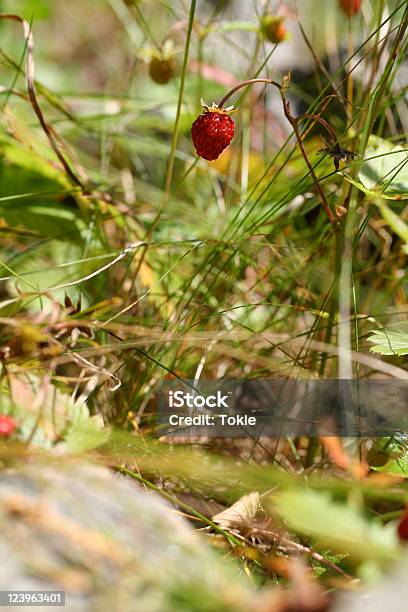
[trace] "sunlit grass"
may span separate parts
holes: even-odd
[[[43,426],[50,447],[63,439],[67,429],[44,426],[41,402],[56,413],[65,400],[85,406],[92,415],[102,415],[104,426],[122,428],[139,443],[133,456],[112,443],[105,453],[114,466],[155,489],[159,477],[225,504],[252,490],[310,484],[346,501],[361,494],[360,508],[375,514],[374,494],[391,505],[384,512],[399,512],[407,494],[390,479],[382,490],[360,478],[356,467],[342,473],[320,441],[275,440],[262,468],[244,464],[239,445],[221,449],[207,440],[202,442],[216,457],[203,456],[209,479],[190,462],[202,456],[181,451],[173,463],[165,440],[153,446],[148,460],[142,453],[145,441],[157,435],[152,427],[157,385],[165,378],[355,378],[403,376],[404,355],[372,355],[369,339],[374,330],[393,329],[406,319],[407,192],[406,153],[406,2],[368,1],[362,17],[342,25],[329,47],[304,16],[313,0],[303,0],[299,15],[288,15],[296,44],[305,37],[309,43],[308,74],[301,75],[293,52],[292,81],[288,94],[294,114],[321,115],[333,129],[341,146],[359,154],[336,170],[332,159],[320,152],[325,145],[317,122],[309,117],[300,124],[303,144],[316,177],[314,181],[283,113],[279,93],[259,84],[236,94],[236,135],[230,148],[213,164],[196,158],[189,133],[201,99],[220,101],[234,82],[262,76],[281,82],[286,70],[279,69],[279,48],[258,36],[259,14],[244,20],[222,1],[206,12],[194,2],[129,2],[110,0],[95,8],[95,29],[102,38],[90,49],[81,47],[92,27],[86,7],[75,1],[76,17],[84,27],[72,50],[61,44],[61,66],[72,66],[53,91],[46,37],[52,14],[64,32],[64,11],[44,1],[48,19],[33,18],[37,95],[53,136],[81,184],[73,186],[33,113],[26,86],[26,44],[16,25],[1,19],[2,33],[7,31],[0,55],[2,119],[0,135],[1,168],[0,181],[0,335],[1,353],[0,408],[23,417],[25,397],[42,418],[32,416],[21,438],[32,443]],[[178,48],[178,72],[165,87],[152,83],[139,53],[146,44],[156,45],[172,35]],[[378,442],[366,441],[348,446],[349,457],[367,467],[367,450]],[[235,459],[223,457],[224,489],[219,491],[217,464],[220,454],[238,458],[241,483],[234,483]],[[317,181],[338,224],[331,226],[318,197]],[[121,44],[108,52],[104,21],[112,23],[112,37]],[[372,151],[373,136],[382,138],[390,148]],[[370,171],[375,175],[369,186],[363,183]],[[330,473],[320,484],[319,470]],[[50,30],[50,50],[56,43]],[[139,461],[142,475],[133,467]]]

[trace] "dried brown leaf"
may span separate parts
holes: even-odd
[[[212,520],[224,529],[237,529],[241,531],[248,529],[252,526],[259,506],[260,497],[258,492],[251,492],[251,493],[242,497],[230,507],[212,517]]]

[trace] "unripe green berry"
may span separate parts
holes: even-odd
[[[277,44],[283,41],[287,38],[287,32],[286,27],[284,22],[285,18],[273,15],[265,15],[261,20],[261,30],[266,39],[275,44]]]

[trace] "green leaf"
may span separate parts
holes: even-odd
[[[377,468],[372,468],[377,471],[395,475],[403,477],[408,479],[408,449],[405,449],[398,457],[390,459],[385,465]]]
[[[25,148],[23,144],[10,142],[0,135],[0,157],[2,185],[2,191],[0,199],[0,216],[9,226],[19,229],[23,228],[37,233],[48,238],[55,236],[68,236],[69,241],[78,241],[80,231],[86,231],[87,225],[82,219],[82,213],[74,199],[68,197],[74,191],[63,172],[52,162],[45,157],[40,146],[34,140],[32,149]]]
[[[371,352],[378,353],[384,355],[389,355],[400,356],[408,354],[408,330],[401,329],[397,330],[388,330],[385,329],[381,330],[375,330],[371,336],[367,340],[374,344],[370,349]]]
[[[342,174],[345,179],[351,184],[361,191],[366,195],[376,200],[380,198],[383,200],[395,200],[399,201],[405,198],[398,194],[396,195],[388,195],[375,190],[371,190],[367,188],[360,182],[353,179],[347,174],[344,171]]]
[[[273,501],[273,507],[282,520],[292,529],[300,533],[313,537],[323,546],[327,546],[334,551],[348,554],[351,561],[357,564],[372,560],[381,565],[386,564],[399,556],[399,548],[395,529],[391,526],[383,526],[373,521],[368,521],[358,509],[350,504],[342,504],[335,502],[327,494],[304,489],[306,490],[289,490],[278,495]]]
[[[86,407],[82,405],[78,407],[73,416],[72,424],[65,437],[65,441],[68,451],[74,454],[79,454],[99,447],[106,443],[110,436],[110,430],[103,429],[98,415],[90,416]]]
[[[83,252],[79,244],[54,240],[42,244],[35,249],[28,249],[12,259],[12,268],[14,277],[7,281],[7,289],[12,296],[17,296],[21,288],[27,289],[27,282],[38,291],[45,291],[52,287],[58,286],[82,277],[96,269],[98,265],[90,261],[86,263],[76,264],[69,266],[63,264],[80,259]],[[69,288],[69,294],[72,300],[76,301],[81,293],[83,307],[89,306],[87,295],[82,284],[78,284]],[[28,300],[27,309],[33,313],[41,312],[44,307],[42,300],[38,298]],[[63,302],[67,289],[52,289],[54,299]],[[5,270],[0,263],[0,271],[4,274]],[[6,276],[12,276],[9,272]],[[90,250],[90,255],[94,254]]]
[[[8,165],[17,166],[20,170],[24,170],[30,173],[38,175],[55,183],[55,186],[59,185],[66,188],[71,187],[64,173],[36,150],[30,150],[26,149],[21,145],[3,139],[0,143],[0,148],[1,156]]]
[[[363,186],[367,189],[381,192],[385,195],[398,195],[404,197],[408,197],[408,150],[403,150],[401,145],[395,146],[390,142],[377,136],[371,136],[366,151],[366,158],[374,158],[362,162],[359,171],[359,178]]]

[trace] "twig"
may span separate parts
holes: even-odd
[[[322,564],[325,565],[334,571],[349,579],[353,579],[353,576],[347,573],[334,563],[309,547],[296,542],[287,537],[280,534],[280,533],[267,530],[255,526],[251,531],[250,536],[259,536],[271,539],[282,552],[289,553],[294,550],[299,553],[302,553],[310,556]]]

